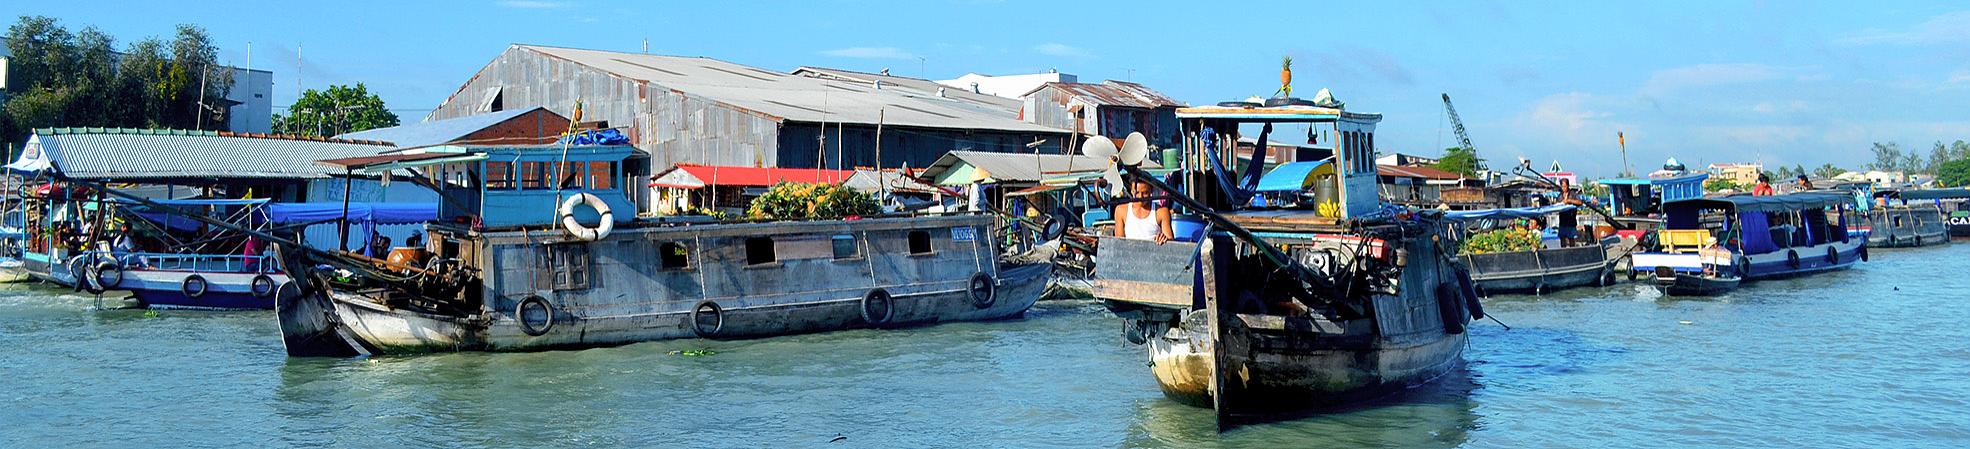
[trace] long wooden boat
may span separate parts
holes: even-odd
[[[1932,205],[1896,205],[1892,206],[1874,208],[1866,212],[1869,229],[1867,245],[1871,247],[1888,248],[1913,247],[1940,245],[1949,243],[1949,234],[1948,223],[1939,209]]]
[[[1325,406],[1356,402],[1431,381],[1460,366],[1467,341],[1464,328],[1479,313],[1470,282],[1439,243],[1447,229],[1438,211],[1413,212],[1381,202],[1376,191],[1372,133],[1381,116],[1314,106],[1231,106],[1179,108],[1191,167],[1213,167],[1185,172],[1187,191],[1172,198],[1184,211],[1210,218],[1214,232],[1198,242],[1149,242],[1102,236],[1096,262],[1095,293],[1111,311],[1125,319],[1125,337],[1146,347],[1151,372],[1167,397],[1186,404],[1215,408],[1221,429]],[[1256,176],[1241,186],[1221,167],[1230,163],[1239,123],[1302,123],[1343,138],[1334,146],[1332,186],[1315,186],[1332,202],[1306,209],[1236,210],[1248,202],[1238,196],[1256,186]],[[1179,191],[1154,179],[1146,179],[1164,193]],[[1251,160],[1263,160],[1264,145]]]
[[[1697,235],[1708,240],[1704,247],[1721,244],[1721,249],[1729,252],[1730,261],[1725,266],[1746,281],[1794,276],[1847,268],[1868,257],[1865,239],[1849,234],[1844,210],[1853,205],[1853,198],[1844,192],[1802,192],[1775,196],[1738,195],[1677,201],[1665,204],[1667,228],[1662,233]],[[1658,267],[1669,267],[1680,272],[1701,272],[1705,263],[1696,253],[1672,250],[1678,246],[1691,246],[1692,239],[1672,236],[1661,238],[1656,248],[1633,255],[1634,269],[1645,274],[1655,272]]]
[[[1900,199],[1911,204],[1931,204],[1937,208],[1948,231],[1949,237],[1970,237],[1970,188],[1957,187],[1955,188],[1907,190],[1899,193]]]
[[[1619,238],[1613,237],[1578,246],[1491,253],[1461,253],[1456,258],[1469,272],[1480,294],[1531,292],[1544,293],[1576,287],[1613,284],[1614,280],[1610,247],[1619,243]],[[1496,227],[1498,222],[1518,218],[1538,218],[1576,210],[1573,204],[1531,208],[1495,209],[1448,212],[1447,219],[1476,226],[1478,230]],[[1495,223],[1487,227],[1482,222]]]
[[[678,338],[745,338],[863,328],[883,328],[1020,317],[1042,293],[1050,264],[1005,265],[990,238],[993,217],[973,214],[755,223],[685,223],[627,219],[634,207],[619,186],[625,179],[613,168],[636,150],[626,146],[581,147],[476,147],[445,154],[329,161],[359,170],[387,171],[413,165],[442,173],[490,173],[477,181],[445,184],[439,222],[428,224],[427,259],[414,263],[349,268],[347,261],[295,250],[292,259],[344,265],[340,281],[318,270],[302,294],[280,300],[278,314],[290,356],[457,351],[515,351],[604,346]],[[568,160],[575,178],[590,181],[554,189],[496,182],[530,177],[509,170]]]

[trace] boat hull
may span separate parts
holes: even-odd
[[[1950,224],[1938,208],[1917,206],[1901,206],[1876,209],[1868,213],[1868,222],[1870,230],[1866,246],[1878,248],[1896,248],[1941,245],[1949,243],[1950,231]]]
[[[338,292],[320,298],[330,301],[334,324],[342,327],[367,353],[398,354],[451,351],[526,351],[613,346],[641,342],[704,337],[723,339],[755,338],[874,327],[897,328],[956,321],[982,321],[1019,317],[1035,303],[1046,287],[1050,265],[1038,264],[1007,268],[997,281],[996,300],[990,307],[977,308],[963,287],[906,295],[894,295],[895,320],[876,327],[862,318],[861,296],[807,302],[746,305],[736,304],[723,308],[721,324],[715,336],[700,335],[691,310],[586,318],[556,317],[557,322],[542,335],[529,335],[513,315],[450,317],[382,306],[359,294]]]
[[[1750,265],[1741,272],[1745,280],[1773,279],[1807,275],[1848,268],[1860,261],[1864,250],[1864,243],[1858,240],[1851,240],[1847,242],[1837,242],[1780,250],[1767,253],[1745,255]],[[1837,257],[1832,258],[1826,257],[1830,248]]]
[[[291,280],[285,274],[267,274],[275,287],[264,296],[253,295],[252,283],[259,273],[196,273],[184,271],[152,270],[130,270],[124,272],[124,280],[113,288],[129,291],[147,307],[232,310],[264,310],[274,308],[274,292]],[[205,279],[207,286],[203,294],[194,297],[186,292],[185,281],[194,273]]]
[[[1604,284],[1610,277],[1607,246],[1602,245],[1495,254],[1469,254],[1458,257],[1459,262],[1468,268],[1477,287],[1482,293],[1544,293],[1563,289]]]
[[[1707,277],[1696,275],[1680,273],[1671,278],[1657,277],[1657,283],[1671,296],[1713,296],[1723,294],[1733,290],[1740,284],[1741,279],[1734,277]]]

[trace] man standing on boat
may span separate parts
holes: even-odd
[[[1578,228],[1577,209],[1571,209],[1559,213],[1557,232],[1563,246],[1568,247],[1574,246],[1579,236]],[[1581,208],[1585,204],[1573,194],[1569,178],[1560,178],[1559,183],[1559,204],[1572,205]]]
[[[1114,214],[1116,218],[1115,235],[1121,237],[1140,240],[1152,240],[1159,244],[1169,241],[1174,237],[1171,222],[1171,213],[1168,207],[1160,207],[1155,200],[1138,200],[1118,205]],[[1132,197],[1139,199],[1147,198],[1154,195],[1155,190],[1147,181],[1139,178],[1130,182]]]

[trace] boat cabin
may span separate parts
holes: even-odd
[[[1772,196],[1733,195],[1724,197],[1691,199],[1664,203],[1664,229],[1658,231],[1657,249],[1633,255],[1634,269],[1646,273],[1655,271],[1657,266],[1667,266],[1678,272],[1695,272],[1703,269],[1694,249],[1720,246],[1736,256],[1727,264],[1741,276],[1751,279],[1783,276],[1848,267],[1863,253],[1864,240],[1848,234],[1845,211],[1853,206],[1854,199],[1845,193],[1814,191]]]
[[[1691,173],[1662,177],[1605,179],[1598,182],[1609,188],[1610,198],[1610,212],[1617,217],[1645,217],[1662,213],[1662,206],[1667,203],[1677,201],[1702,198],[1705,193],[1703,185],[1710,175],[1706,173]]]
[[[442,146],[422,148],[409,153],[321,161],[357,173],[384,176],[395,170],[412,169],[423,179],[410,180],[440,191],[439,221],[491,228],[557,225],[561,202],[580,194],[590,194],[607,204],[614,222],[633,221],[638,209],[630,202],[629,189],[641,188],[642,184],[629,182],[622,163],[640,151],[629,145],[590,145],[565,147],[548,145],[540,146]],[[572,209],[577,221],[593,224],[600,216],[593,208],[579,207]]]
[[[1182,162],[1190,176],[1184,185],[1196,187],[1189,194],[1218,210],[1233,210],[1248,205],[1253,193],[1261,189],[1261,174],[1265,172],[1266,153],[1272,151],[1298,151],[1309,148],[1331,152],[1330,158],[1300,163],[1293,170],[1308,177],[1296,179],[1312,184],[1305,189],[1316,196],[1312,210],[1314,216],[1334,220],[1370,215],[1382,210],[1376,162],[1375,129],[1382,117],[1378,114],[1349,112],[1338,108],[1299,106],[1246,107],[1240,106],[1203,106],[1177,109],[1186,148]],[[1246,166],[1236,167],[1241,161],[1234,150],[1242,134],[1255,131],[1259,134],[1253,142],[1267,142],[1273,132],[1289,135],[1306,135],[1309,143],[1301,147],[1273,149],[1269,144],[1256,144]],[[1236,186],[1235,191],[1223,191],[1217,186]],[[1206,182],[1205,176],[1218,176],[1218,182]],[[1238,180],[1229,179],[1234,172]]]

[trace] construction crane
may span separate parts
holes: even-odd
[[[1471,152],[1476,157],[1476,150],[1450,98],[1446,92],[1441,95],[1448,117],[1461,146]],[[1483,158],[1475,158],[1475,168],[1480,172],[1489,171]]]

